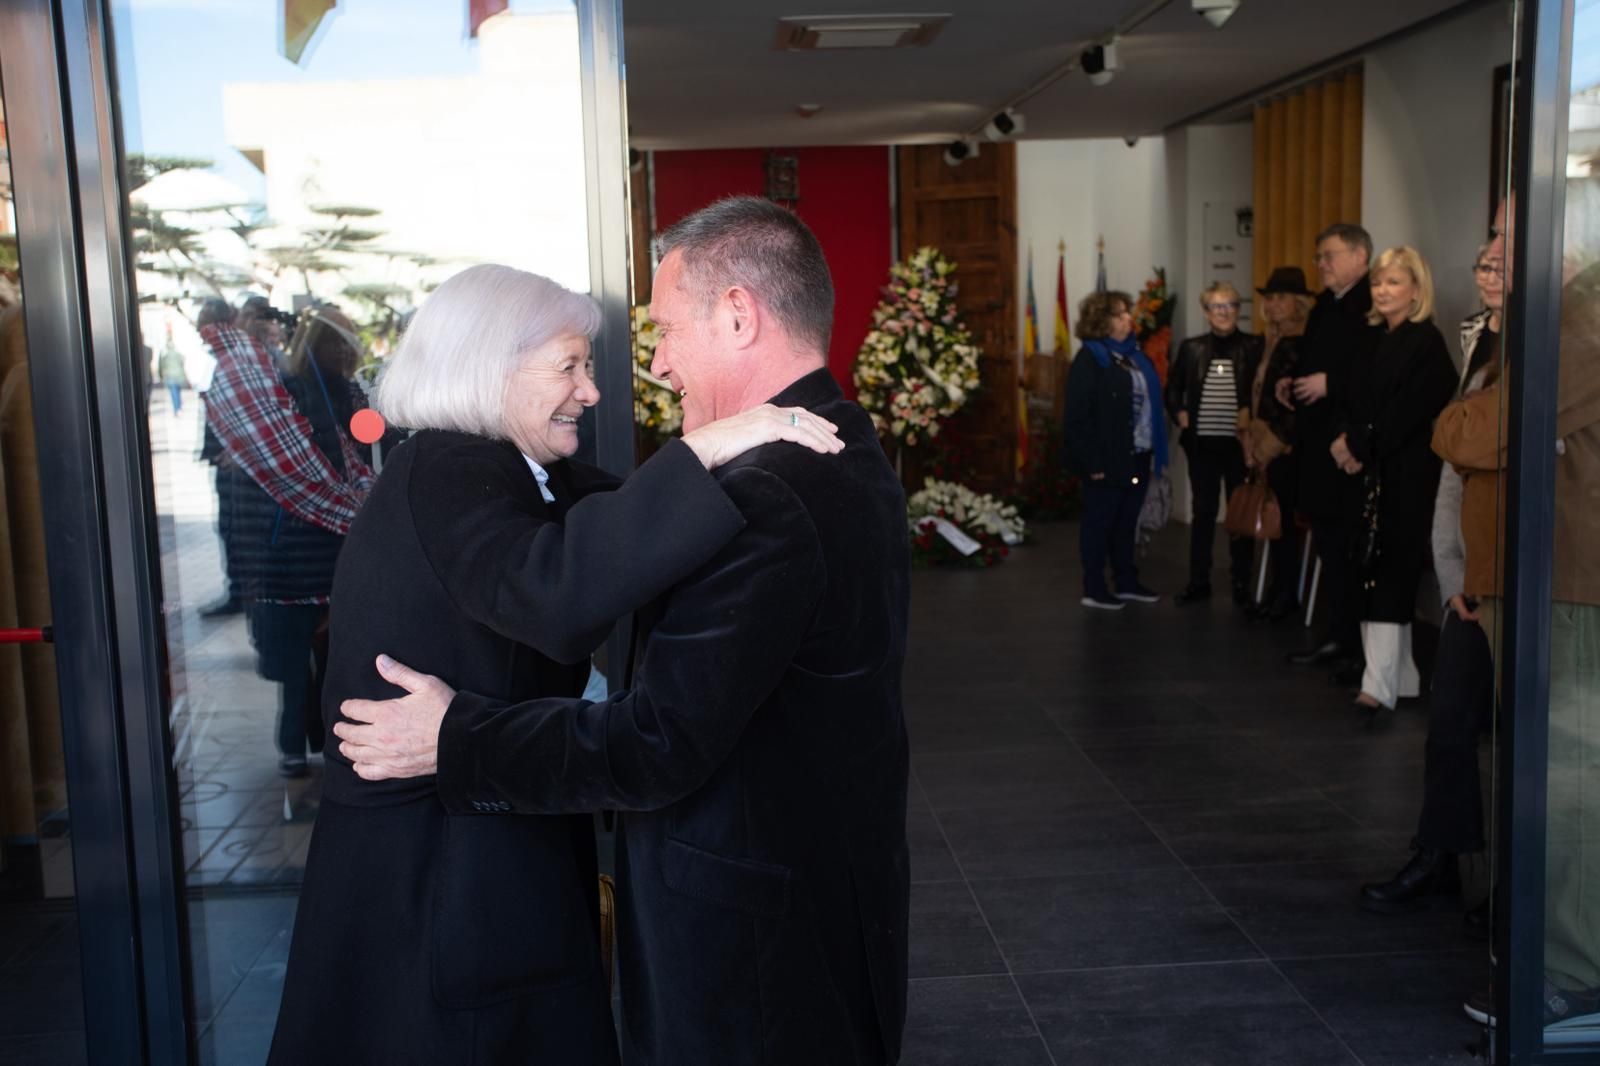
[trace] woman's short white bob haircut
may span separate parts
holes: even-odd
[[[507,386],[529,352],[562,335],[579,335],[592,339],[600,327],[601,313],[596,301],[542,276],[501,265],[476,265],[454,275],[432,292],[414,316],[380,377],[375,406],[389,423],[409,430],[436,429],[457,431],[497,439],[505,439],[504,412]]]

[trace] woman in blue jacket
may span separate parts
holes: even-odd
[[[1139,582],[1133,554],[1139,516],[1151,479],[1160,475],[1167,463],[1167,432],[1161,404],[1162,386],[1154,366],[1137,345],[1130,296],[1116,291],[1093,293],[1081,302],[1076,333],[1084,343],[1068,374],[1064,423],[1066,463],[1082,479],[1083,495],[1080,547],[1084,577],[1083,606],[1118,611],[1127,601],[1154,602],[1160,598]],[[1107,586],[1106,566],[1109,555],[1115,586]]]

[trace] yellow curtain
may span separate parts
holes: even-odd
[[[1272,269],[1283,266],[1301,266],[1312,288],[1318,287],[1313,253],[1316,233],[1335,222],[1360,222],[1363,80],[1360,68],[1343,72],[1256,105],[1254,113],[1254,214],[1253,273],[1257,287],[1264,284]],[[1256,329],[1263,328],[1261,301],[1256,300]]]
[[[0,310],[0,628],[47,625],[51,618],[45,561],[45,545],[25,336],[20,305]],[[43,817],[66,806],[65,770],[53,651],[47,645],[0,645],[0,837],[33,836]]]

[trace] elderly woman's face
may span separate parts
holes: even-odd
[[[523,453],[542,465],[574,455],[578,448],[577,421],[583,410],[597,403],[601,396],[593,381],[589,341],[584,337],[570,334],[557,337],[526,354],[507,386],[506,419],[508,435]]]
[[[1111,339],[1119,342],[1131,335],[1134,329],[1134,321],[1131,308],[1127,304],[1119,302],[1114,306],[1109,328],[1109,335]]]

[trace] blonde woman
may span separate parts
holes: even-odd
[[[1433,322],[1434,288],[1429,266],[1415,249],[1402,246],[1383,251],[1369,272],[1374,305],[1368,320],[1380,333],[1369,367],[1353,378],[1342,430],[1329,449],[1344,474],[1361,480],[1363,508],[1354,554],[1360,580],[1359,618],[1366,663],[1357,703],[1370,711],[1374,721],[1384,720],[1400,698],[1418,696],[1421,682],[1411,652],[1411,629],[1420,578],[1429,550],[1433,508],[1441,462],[1431,449],[1432,424],[1455,392],[1458,376],[1443,337]]]

